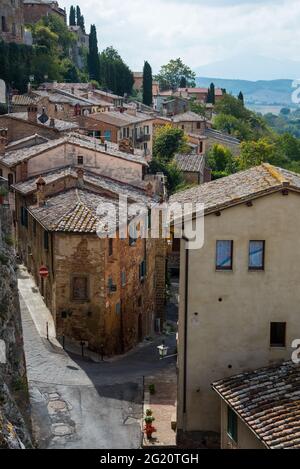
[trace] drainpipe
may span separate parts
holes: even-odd
[[[184,310],[184,342],[183,346],[184,350],[183,355],[183,414],[186,414],[187,402],[187,344],[188,322],[188,298],[189,276],[189,249],[188,250],[185,245],[185,287]],[[188,238],[183,237],[186,243]]]

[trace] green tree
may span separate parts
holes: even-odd
[[[191,87],[195,87],[195,81],[196,75],[188,66],[184,64],[180,58],[171,60],[168,64],[162,66],[160,71],[155,78],[159,83],[161,90],[172,89],[177,89],[180,85],[182,79],[186,79],[186,86]]]
[[[71,26],[75,26],[76,24],[76,15],[75,8],[73,5],[70,7],[69,20],[69,25]]]
[[[242,170],[250,168],[250,167],[259,165],[263,162],[266,162],[280,166],[280,164],[284,166],[287,162],[287,160],[283,154],[279,150],[276,143],[268,141],[265,137],[256,141],[248,141],[242,142],[241,147],[241,152],[239,158],[239,166]]]
[[[158,129],[155,134],[153,144],[153,156],[167,162],[171,161],[176,153],[183,152],[187,152],[187,140],[183,130],[178,128],[173,127],[170,125],[165,125]]]
[[[91,25],[89,39],[89,47],[88,62],[88,66],[89,78],[93,80],[100,81],[100,62],[98,50],[98,42],[97,37],[96,26],[95,25]]]
[[[121,96],[123,96],[125,93],[129,95],[131,94],[134,81],[133,74],[129,68],[124,62],[117,51],[112,47],[107,47],[100,55],[100,71],[101,69],[100,79],[101,85],[107,89]]]
[[[167,176],[167,189],[170,194],[180,189],[184,186],[184,181],[182,172],[179,169],[174,159],[175,154],[181,152],[188,152],[187,139],[182,129],[175,128],[170,125],[166,125],[157,130],[154,137],[153,150],[153,157],[149,165],[151,173],[161,172]]]
[[[146,105],[151,106],[152,104],[152,76],[152,71],[151,67],[147,61],[145,61],[143,71],[143,103]]]
[[[247,140],[251,138],[252,134],[251,129],[249,123],[235,117],[235,116],[229,114],[219,113],[215,118],[213,122],[214,128],[218,130],[229,134],[239,139],[243,140]]]
[[[207,165],[211,168],[212,172],[212,178],[215,179],[226,176],[233,173],[237,171],[237,167],[238,167],[236,158],[232,154],[230,150],[219,144],[215,144],[208,152],[207,157]]]
[[[205,104],[202,104],[194,100],[193,99],[190,103],[190,110],[195,113],[204,117],[206,116],[206,108]]]

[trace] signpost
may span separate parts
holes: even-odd
[[[41,266],[39,270],[39,274],[41,278],[47,278],[49,274],[48,268],[45,266]]]

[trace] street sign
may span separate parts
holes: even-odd
[[[48,277],[49,272],[47,267],[45,266],[41,266],[39,270],[39,273],[40,277],[44,278]]]

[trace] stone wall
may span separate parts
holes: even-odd
[[[9,213],[9,209],[0,204],[0,348],[0,449],[5,448],[9,448],[14,449],[18,448],[31,447],[29,416],[29,405],[25,364],[23,349],[22,329],[21,325],[19,301],[17,288],[16,267],[14,260],[12,245],[11,224],[11,219]]]
[[[7,42],[11,42],[22,43],[24,34],[23,4],[23,0],[16,0],[14,3],[10,0],[1,0],[0,5],[0,38]]]

